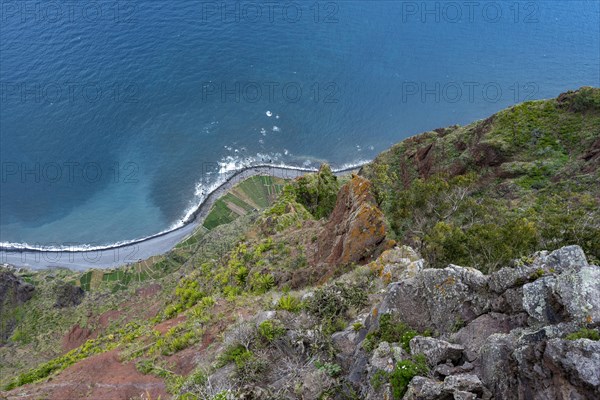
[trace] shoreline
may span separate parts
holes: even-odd
[[[318,171],[315,169],[268,165],[257,165],[243,168],[235,172],[206,196],[189,217],[181,226],[147,237],[123,243],[94,248],[89,250],[77,249],[72,250],[64,249],[22,248],[0,248],[0,264],[8,264],[19,268],[40,269],[59,267],[63,267],[79,271],[95,268],[105,269],[112,268],[144,260],[154,256],[166,253],[195,232],[201,226],[215,202],[237,184],[250,177],[259,175],[272,176],[285,179],[292,179]],[[332,172],[337,176],[360,170],[366,163],[338,170]]]

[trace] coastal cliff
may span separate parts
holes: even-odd
[[[600,88],[582,88],[549,100],[523,103],[466,126],[454,126],[420,134],[393,146],[355,174],[336,177],[326,165],[319,172],[283,182],[263,200],[252,198],[253,186],[234,190],[215,207],[207,225],[166,254],[108,271],[75,272],[64,269],[0,272],[0,303],[3,323],[0,351],[0,398],[15,399],[330,399],[591,399],[600,397],[600,147]]]

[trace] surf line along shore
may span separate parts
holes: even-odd
[[[261,175],[287,179],[293,179],[318,170],[313,169],[267,165],[258,165],[243,168],[237,171],[210,193],[206,197],[191,216],[180,227],[145,238],[111,246],[93,248],[89,250],[67,249],[22,248],[18,247],[0,248],[0,264],[7,264],[16,267],[35,269],[41,269],[55,267],[64,267],[74,270],[85,270],[93,268],[99,268],[103,269],[116,267],[146,259],[153,256],[166,253],[195,232],[203,223],[216,201],[236,185],[242,181],[253,176]],[[338,176],[358,171],[366,162],[352,167],[332,171]]]

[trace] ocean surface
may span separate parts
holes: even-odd
[[[97,1],[0,1],[0,241],[4,247],[68,247],[102,246],[146,237],[181,225],[213,187],[239,168],[256,163],[314,168],[326,161],[339,168],[364,162],[404,138],[423,131],[453,124],[467,124],[520,101],[553,97],[584,85],[600,86],[600,1],[497,1],[493,2],[387,1],[210,2],[181,0]]]

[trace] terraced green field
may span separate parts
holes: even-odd
[[[283,179],[267,176],[254,176],[242,182],[236,186],[228,193],[217,201],[202,226],[210,230],[217,226],[231,222],[239,217],[255,210],[262,209],[272,204],[276,197],[281,191],[285,182]]]

